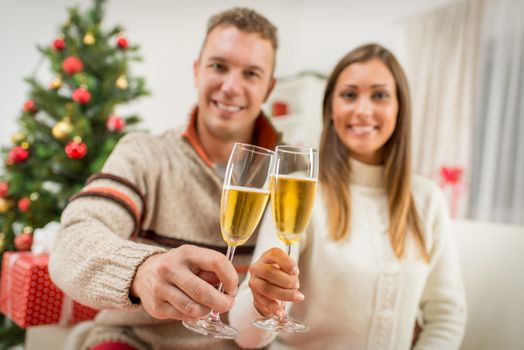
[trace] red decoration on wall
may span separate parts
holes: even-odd
[[[282,101],[274,101],[272,105],[272,113],[274,117],[283,116],[288,114],[289,112],[287,103],[286,103]]]
[[[462,178],[463,172],[463,168],[458,166],[442,166],[439,171],[440,179],[440,185],[444,190],[447,186],[451,188],[450,211],[451,217],[457,217],[458,211],[458,204],[460,196],[465,190],[465,184]]]
[[[441,184],[449,184],[454,185],[460,182],[463,171],[464,170],[460,167],[446,166],[442,166],[440,170],[441,182]]]

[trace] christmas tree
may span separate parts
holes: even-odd
[[[19,131],[12,135],[12,145],[2,148],[2,156],[5,161],[4,171],[0,176],[0,255],[9,250],[30,250],[33,230],[44,226],[50,222],[57,221],[70,196],[80,189],[89,175],[99,170],[117,142],[129,127],[139,122],[139,116],[133,115],[124,117],[114,114],[117,106],[147,94],[143,78],[130,77],[129,62],[140,60],[138,47],[129,43],[120,25],[106,31],[102,26],[104,0],[94,0],[92,6],[84,12],[77,7],[69,9],[69,17],[60,29],[59,35],[47,45],[38,47],[43,58],[49,61],[53,77],[50,81],[40,82],[34,76],[27,79],[30,89],[28,99],[24,102],[18,119]],[[22,342],[25,333],[6,317],[0,314],[0,350]]]

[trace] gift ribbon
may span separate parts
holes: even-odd
[[[72,299],[64,293],[63,294],[63,298],[62,305],[60,313],[59,325],[62,326],[68,325],[69,321],[72,319],[73,313],[73,299]]]
[[[36,255],[44,253],[50,253],[55,240],[55,238],[60,227],[60,224],[57,222],[50,222],[42,228],[36,229],[33,235],[33,242],[31,248],[32,253]]]
[[[11,318],[13,314],[13,304],[11,296],[13,296],[13,283],[14,285],[13,277],[14,273],[10,273],[14,267],[14,266],[23,253],[14,253],[8,255],[7,271],[5,272],[7,275],[6,281],[7,287],[7,313]]]

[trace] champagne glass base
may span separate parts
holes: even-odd
[[[306,325],[297,321],[292,320],[286,317],[280,318],[276,316],[265,318],[261,318],[254,321],[253,324],[257,327],[266,330],[268,330],[280,333],[303,333],[309,331],[309,326]]]
[[[183,325],[190,330],[203,335],[208,336],[224,339],[235,339],[239,337],[239,332],[234,328],[228,325],[221,322],[220,320],[216,321],[209,317],[204,319],[191,320],[183,321]]]

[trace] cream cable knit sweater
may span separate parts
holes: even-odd
[[[352,160],[353,177],[351,182],[352,218],[351,234],[348,239],[336,242],[328,238],[326,208],[322,201],[319,191],[313,217],[305,238],[300,243],[299,261],[301,290],[305,295],[305,301],[293,304],[290,311],[291,317],[304,322],[310,326],[310,332],[280,335],[271,345],[271,349],[341,349],[397,350],[410,349],[417,311],[421,309],[425,324],[415,349],[453,350],[459,348],[464,330],[466,318],[466,306],[460,266],[453,239],[448,230],[449,219],[443,197],[438,187],[428,180],[418,177],[413,179],[413,194],[422,223],[427,246],[431,255],[431,263],[427,264],[417,257],[417,249],[412,238],[407,239],[407,250],[405,258],[398,260],[394,255],[386,232],[388,225],[386,194],[383,185],[383,167],[366,165]],[[252,326],[251,321],[260,316],[252,305],[252,296],[246,281],[240,287],[235,306],[229,313],[231,324],[241,330],[241,338],[237,341],[241,346],[250,348],[263,346],[275,339],[275,335]],[[284,247],[276,238],[270,216],[266,215],[262,224],[254,255],[255,260],[271,246]],[[295,254],[299,252],[298,247],[293,247]]]

